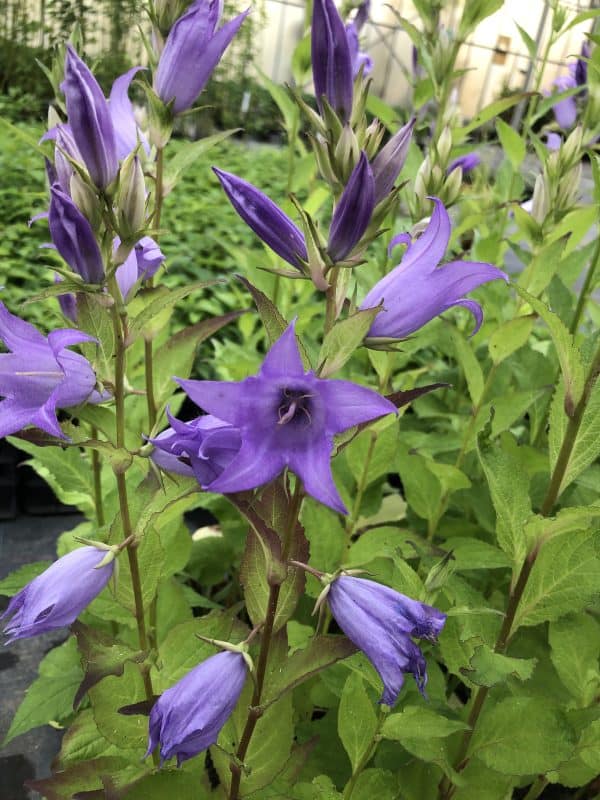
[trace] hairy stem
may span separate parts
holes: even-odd
[[[99,453],[96,449],[91,449],[91,459],[93,478],[94,500],[96,519],[99,528],[105,525],[105,521],[102,490],[101,481],[101,461]],[[91,436],[95,441],[98,437],[98,430],[94,425],[91,430]]]
[[[232,773],[232,777],[229,800],[238,800],[242,770],[242,765],[245,758],[257,723],[262,713],[259,707],[262,695],[280,591],[281,586],[277,584],[270,587],[266,616],[261,632],[261,645],[256,668],[254,689],[246,722],[236,754],[236,761],[231,763],[230,768]],[[299,514],[303,496],[301,483],[297,478],[295,490],[289,505],[287,518],[284,530],[282,534],[282,562],[287,564],[293,540],[293,534]]]
[[[546,517],[551,514],[558,499],[561,485],[565,476],[585,411],[600,370],[600,345],[588,372],[582,395],[569,421],[544,500],[539,513]],[[526,557],[516,581],[510,591],[505,617],[494,648],[495,652],[503,653],[509,644],[516,615],[520,602],[543,542],[539,540]],[[456,772],[461,771],[467,765],[469,745],[488,694],[488,687],[482,687],[476,693],[468,720],[469,729],[464,734],[456,761]],[[447,800],[453,797],[455,788],[446,777],[440,784],[440,797]]]

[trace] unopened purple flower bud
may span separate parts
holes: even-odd
[[[335,209],[330,230],[328,246],[328,253],[334,262],[341,261],[348,256],[361,239],[369,224],[375,204],[375,185],[372,171],[366,155],[363,150]]]
[[[104,267],[100,250],[89,222],[68,195],[57,184],[51,187],[51,199],[49,211],[49,227],[52,241],[58,251],[73,271],[78,273],[86,283],[99,284],[104,281]]]
[[[559,149],[562,143],[562,138],[558,133],[550,131],[546,136],[546,146],[549,151],[554,151]]]
[[[447,250],[451,229],[450,219],[442,202],[436,198],[431,198],[435,204],[431,218],[425,230],[415,242],[410,242],[400,264],[389,273],[372,288],[361,305],[360,309],[373,308],[383,303],[383,309],[376,317],[368,333],[368,338],[403,339],[443,312],[456,305],[466,307],[473,315],[476,321],[475,334],[482,324],[483,314],[480,304],[463,296],[482,284],[494,280],[508,280],[506,274],[490,264],[482,262],[456,261],[437,267]],[[405,234],[398,241],[406,242]]]
[[[422,653],[411,637],[435,641],[444,627],[446,615],[435,608],[412,599],[381,584],[365,579],[342,575],[330,584],[327,600],[333,616],[339,626],[349,639],[365,653],[379,674],[384,684],[384,691],[380,702],[393,706],[396,702],[403,683],[405,673],[412,673],[419,689],[423,694],[427,680],[426,663]]]
[[[117,269],[115,275],[122,296],[125,300],[129,299],[130,291],[138,281],[144,281],[153,277],[165,258],[156,242],[150,237],[142,237],[129,252],[125,260]],[[113,253],[116,254],[121,244],[121,240],[117,236],[113,242]]]
[[[98,188],[104,189],[117,177],[118,163],[115,132],[107,101],[99,85],[90,70],[79,57],[71,45],[68,44],[65,65],[65,79],[61,85],[66,101],[67,112],[74,140],[93,181]]]
[[[176,755],[178,766],[217,742],[219,733],[235,708],[243,689],[247,674],[247,665],[243,655],[239,652],[225,651],[208,658],[193,669],[174,685],[165,691],[152,708],[149,723],[149,742],[146,757],[159,746],[161,764]]]
[[[146,196],[146,190],[143,170],[138,156],[131,153],[126,158],[121,166],[119,178],[119,187],[116,198],[116,207],[120,233],[124,236],[131,237],[143,227],[145,220]]]
[[[353,78],[356,78],[362,67],[364,77],[368,76],[372,70],[373,66],[373,62],[368,54],[360,50],[358,31],[357,24],[353,22],[346,25],[346,32],[350,54]]]
[[[581,56],[578,58],[575,66],[574,75],[577,86],[584,86],[587,82],[588,65],[587,61],[591,56],[591,43],[587,39],[582,45],[581,52]]]
[[[313,79],[317,103],[322,112],[322,98],[324,97],[332,108],[339,114],[343,122],[348,121],[352,110],[353,98],[353,78],[352,61],[345,27],[333,0],[314,0],[312,22],[311,44]]]
[[[577,117],[577,108],[576,101],[574,96],[570,96],[556,102],[553,106],[553,110],[557,124],[564,130],[568,130],[575,124]],[[559,93],[570,89],[574,89],[577,85],[575,78],[572,74],[557,77],[553,83]]]
[[[78,315],[77,308],[77,303],[75,294],[69,292],[67,293],[58,295],[57,298],[61,311],[67,319],[76,324]],[[54,281],[56,283],[64,282],[62,276],[55,272]]]
[[[299,268],[299,259],[309,260],[303,233],[281,209],[263,193],[250,183],[232,174],[212,167],[235,210],[246,223],[268,246],[282,258],[293,266]]]
[[[32,637],[52,630],[70,625],[77,617],[104,588],[112,576],[114,568],[114,560],[99,566],[110,552],[91,546],[85,546],[72,551],[55,562],[46,570],[35,578],[11,599],[7,609],[0,618],[11,617],[4,630],[8,638],[7,643],[20,639]]]
[[[241,437],[239,429],[211,415],[200,416],[190,422],[183,422],[173,417],[167,412],[170,427],[151,440],[155,447],[152,458],[156,464],[165,470],[188,476],[194,475],[203,488],[216,479],[231,462],[241,448]]]
[[[377,155],[372,164],[373,175],[375,182],[375,200],[376,206],[389,195],[405,163],[410,145],[413,129],[416,121],[414,117],[396,132]]]
[[[190,108],[206,84],[216,66],[249,12],[245,11],[216,30],[221,12],[221,4],[219,0],[195,0],[184,14],[179,18],[170,31],[160,58],[154,81],[154,89],[165,104],[173,100],[173,112],[177,114]]]
[[[29,425],[33,425],[56,437],[65,438],[56,416],[57,409],[68,408],[89,401],[94,401],[96,377],[91,365],[83,356],[66,348],[84,342],[97,341],[92,337],[74,329],[61,329],[53,331],[46,338],[32,325],[11,314],[0,301],[0,340],[10,352],[0,354],[0,397],[5,398],[0,401],[0,439],[17,432]]]
[[[460,167],[465,175],[481,163],[481,158],[477,152],[470,152],[456,158],[448,166],[446,174],[448,175],[455,170]]]
[[[364,24],[368,21],[370,10],[371,0],[363,0],[363,2],[358,6],[354,20],[354,24],[359,34]]]

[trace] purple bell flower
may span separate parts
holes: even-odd
[[[250,183],[232,174],[214,167],[213,170],[219,179],[224,190],[237,213],[256,234],[279,256],[296,268],[300,267],[299,259],[309,260],[303,233],[281,209],[263,193]]]
[[[416,121],[414,117],[396,132],[381,150],[375,158],[372,165],[373,175],[375,183],[375,204],[377,205],[389,195],[405,163],[410,145],[413,129]]]
[[[107,101],[99,85],[90,70],[79,57],[71,45],[68,45],[65,63],[65,78],[61,86],[65,96],[67,112],[73,136],[85,164],[93,181],[99,189],[105,189],[116,177],[118,170],[117,146],[114,127]]]
[[[105,587],[113,574],[114,560],[100,567],[98,565],[106,556],[108,551],[91,546],[85,546],[76,549],[54,562],[49,568],[35,578],[11,599],[7,609],[0,618],[11,617],[3,632],[9,637],[7,643],[20,639],[32,637],[52,630],[70,625],[78,616]]]
[[[236,706],[244,686],[247,673],[247,666],[243,654],[235,652],[225,651],[208,658],[193,669],[174,685],[165,691],[153,706],[149,721],[149,741],[146,758],[159,746],[161,763],[176,755],[178,766],[217,742],[219,733]]]
[[[203,488],[216,479],[231,462],[240,450],[241,438],[239,429],[211,415],[205,415],[188,422],[181,421],[173,417],[167,412],[170,427],[151,440],[155,447],[152,458],[157,465],[166,470],[188,476],[194,476]]]
[[[145,281],[153,277],[165,258],[159,246],[151,237],[146,236],[141,238],[131,250],[125,260],[117,269],[115,275],[122,297],[127,300],[134,285],[140,280]],[[113,253],[117,250],[120,244],[120,239],[116,236],[113,243]]]
[[[366,53],[360,50],[358,25],[354,21],[346,25],[346,33],[351,61],[353,78],[355,78],[363,67],[363,77],[367,77],[371,72],[373,68],[373,62],[370,56]]]
[[[52,242],[58,251],[73,271],[79,274],[86,283],[95,284],[101,284],[104,280],[104,267],[100,250],[90,223],[71,199],[69,195],[63,191],[59,185],[55,184],[51,188],[51,199],[49,211],[49,226]]]
[[[0,403],[0,439],[17,432],[29,425],[33,425],[56,437],[65,438],[56,416],[56,409],[72,407],[88,401],[98,401],[95,392],[96,376],[89,362],[81,355],[65,348],[84,342],[97,341],[92,337],[79,331],[70,329],[55,330],[45,337],[32,325],[11,314],[0,301],[0,338],[10,353],[0,353],[0,397],[4,398]]]
[[[395,704],[404,681],[404,673],[412,673],[419,689],[423,694],[427,680],[426,663],[422,653],[411,637],[435,641],[444,627],[446,615],[435,608],[412,599],[383,585],[370,580],[342,575],[330,584],[327,599],[332,615],[342,630],[355,645],[365,653],[379,674],[384,684],[384,691],[380,701],[390,706]]]
[[[352,110],[353,98],[353,75],[352,60],[345,26],[338,12],[333,0],[314,0],[312,18],[311,51],[314,87],[318,106],[322,113],[322,98],[325,97],[330,106],[339,114],[343,122],[348,122]]]
[[[336,206],[331,224],[328,245],[328,252],[331,258],[335,262],[343,261],[351,252],[361,239],[369,224],[375,205],[375,184],[372,171],[366,155],[363,151]]]
[[[437,198],[431,198],[435,205],[430,221],[422,235],[414,243],[406,233],[392,239],[389,249],[401,242],[409,244],[400,264],[371,289],[361,305],[361,309],[372,308],[383,303],[383,309],[376,317],[366,338],[380,338],[403,339],[443,312],[456,305],[465,306],[473,315],[477,324],[473,334],[479,330],[483,320],[483,314],[480,304],[463,296],[485,282],[500,279],[509,280],[505,273],[490,264],[482,262],[456,261],[437,268],[446,251],[450,237],[451,223],[443,203]]]
[[[446,174],[448,175],[455,170],[460,167],[465,175],[481,163],[481,158],[477,152],[470,152],[458,157],[451,162],[447,169]]]
[[[165,104],[173,101],[173,113],[178,114],[190,108],[206,84],[218,63],[249,12],[245,11],[216,30],[221,15],[222,3],[218,0],[196,0],[175,23],[170,31],[160,58],[154,81],[154,89]]]
[[[292,323],[270,349],[258,374],[237,382],[184,380],[176,379],[193,401],[203,409],[238,428],[241,436],[241,449],[217,479],[207,486],[208,490],[225,494],[251,489],[267,483],[288,467],[302,480],[306,492],[322,503],[342,513],[347,512],[333,480],[330,462],[334,436],[354,426],[397,411],[393,404],[370,389],[344,380],[319,379],[312,371],[305,371],[299,352],[295,334],[295,323]]]

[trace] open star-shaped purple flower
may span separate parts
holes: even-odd
[[[322,503],[342,513],[348,513],[333,480],[330,462],[334,436],[354,426],[396,411],[392,403],[371,390],[348,381],[318,378],[313,371],[305,371],[300,355],[292,322],[269,351],[258,374],[238,382],[182,380],[176,379],[195,403],[210,413],[239,428],[242,448],[218,478],[206,487],[211,491],[227,494],[251,489],[271,481],[287,467],[302,480],[306,492]]]
[[[507,281],[508,277],[504,272],[485,262],[457,261],[438,266],[447,249],[451,231],[450,219],[442,202],[437,198],[431,198],[435,205],[431,218],[425,230],[414,243],[408,233],[400,234],[392,239],[389,250],[399,243],[407,243],[408,247],[400,263],[371,289],[361,305],[361,309],[373,308],[383,303],[383,309],[376,317],[368,333],[368,339],[403,339],[451,307],[458,305],[467,308],[474,316],[476,323],[475,334],[483,322],[483,312],[478,302],[464,296],[486,282],[501,279]]]
[[[61,329],[53,331],[46,338],[32,325],[11,314],[0,301],[0,339],[11,352],[0,354],[0,398],[5,398],[0,401],[0,438],[17,432],[28,425],[34,425],[52,435],[65,438],[56,416],[57,409],[75,406],[89,400],[98,402],[99,396],[95,391],[96,377],[91,365],[86,358],[65,348],[84,342],[97,341],[92,337],[74,329]]]

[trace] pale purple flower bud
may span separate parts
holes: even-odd
[[[451,162],[448,167],[446,173],[448,175],[452,172],[460,167],[465,175],[481,163],[481,158],[477,152],[470,152],[458,157]]]
[[[134,285],[139,281],[144,281],[153,277],[165,258],[156,242],[150,237],[146,236],[141,238],[128,254],[124,262],[117,268],[115,276],[123,298],[127,300]],[[113,244],[113,253],[117,252],[121,242],[120,237],[115,237]]]
[[[216,30],[220,18],[221,6],[219,0],[196,0],[175,23],[170,31],[160,58],[154,81],[154,89],[165,104],[173,100],[173,112],[177,114],[190,108],[206,84],[218,63],[249,12],[245,11]]]
[[[114,568],[114,560],[98,568],[99,563],[107,556],[107,551],[91,546],[85,546],[72,551],[55,562],[46,570],[35,578],[11,599],[7,609],[0,618],[11,617],[4,630],[5,635],[9,636],[7,643],[20,639],[32,637],[52,630],[70,625],[104,588],[112,576]]]
[[[71,45],[68,44],[65,65],[65,79],[60,86],[65,96],[68,117],[74,139],[92,180],[98,188],[105,189],[116,177],[118,170],[117,150],[115,132],[107,101],[99,85],[90,70],[79,57]]]
[[[328,252],[331,258],[335,262],[341,261],[349,255],[361,239],[369,224],[375,205],[375,184],[372,171],[366,155],[363,151],[336,206],[331,224],[328,245]]]
[[[412,673],[419,689],[423,694],[427,680],[426,663],[422,653],[411,637],[435,641],[442,630],[446,620],[446,614],[433,607],[412,599],[383,585],[370,580],[342,575],[330,584],[327,600],[333,616],[339,626],[352,642],[365,653],[379,674],[384,684],[384,691],[380,702],[393,706],[396,702],[403,683],[405,673]]]
[[[299,268],[299,259],[309,260],[303,233],[281,209],[263,193],[250,183],[232,174],[212,167],[235,210],[251,229],[278,255],[293,266]]]
[[[552,131],[547,133],[546,138],[546,146],[549,151],[554,151],[559,149],[562,143],[562,137],[557,133]]]
[[[104,279],[104,267],[100,250],[90,223],[67,194],[56,183],[51,189],[51,199],[49,211],[49,228],[52,241],[58,251],[73,271],[78,273],[86,283],[101,284]]]
[[[96,402],[95,391],[96,377],[91,365],[83,356],[65,348],[84,342],[97,341],[92,337],[74,329],[61,329],[53,331],[46,338],[32,325],[11,314],[0,301],[0,340],[10,352],[0,354],[0,397],[5,398],[0,401],[0,439],[17,432],[29,425],[33,425],[57,437],[65,438],[57,419],[56,410],[75,406],[87,401]]]
[[[581,50],[581,55],[577,60],[574,69],[574,76],[577,86],[582,86],[587,83],[588,65],[587,61],[591,56],[591,42],[587,40],[583,42]]]
[[[556,121],[562,130],[567,130],[575,124],[577,117],[577,107],[575,97],[571,96],[563,99],[557,102],[552,106]],[[554,80],[553,84],[559,92],[574,88],[578,85],[572,74],[560,76]]]
[[[205,415],[188,422],[184,422],[175,418],[167,411],[170,427],[151,440],[155,447],[152,458],[155,463],[165,470],[188,476],[195,476],[199,484],[204,487],[216,479],[231,462],[240,449],[241,445],[240,431],[235,427],[211,415]]]
[[[363,422],[369,421],[396,411],[392,403],[372,390],[348,381],[318,378],[312,370],[305,371],[299,351],[293,322],[270,349],[258,374],[238,382],[216,381],[176,380],[195,403],[209,413],[239,429],[241,440],[240,450],[219,476],[205,488],[225,494],[251,489],[269,482],[288,467],[302,480],[305,491],[319,501],[342,513],[347,512],[333,480],[330,463],[335,435]]]
[[[311,51],[314,87],[318,106],[322,110],[322,98],[325,97],[330,106],[339,114],[343,122],[347,122],[350,117],[353,101],[353,75],[351,55],[345,27],[333,0],[314,0],[312,22]]]
[[[464,298],[466,294],[484,283],[494,280],[509,280],[505,273],[488,263],[463,261],[457,261],[438,266],[447,249],[451,230],[450,219],[442,202],[437,198],[431,198],[436,205],[426,229],[416,241],[410,243],[400,263],[371,289],[361,305],[360,309],[373,308],[383,303],[383,309],[376,317],[368,333],[368,338],[384,338],[403,339],[443,312],[456,305],[465,306],[473,315],[477,324],[473,333],[477,332],[483,321],[483,312],[478,302]],[[398,241],[406,241],[405,234]]]
[[[375,182],[375,203],[378,204],[389,195],[405,163],[410,145],[413,129],[416,121],[414,117],[396,132],[381,150],[375,158],[372,165],[373,175]]]
[[[208,658],[193,669],[174,685],[163,693],[152,708],[149,721],[149,742],[146,757],[159,746],[161,763],[175,756],[179,765],[216,743],[219,733],[235,708],[243,689],[247,674],[247,665],[243,655],[237,652],[225,651]]]
[[[371,72],[373,68],[373,62],[368,54],[360,50],[358,31],[357,24],[353,22],[346,25],[346,32],[352,67],[352,74],[354,79],[363,68],[363,77],[367,77]]]
[[[358,6],[354,20],[354,24],[358,32],[360,32],[364,24],[368,21],[370,10],[371,0],[363,0],[363,2]]]

